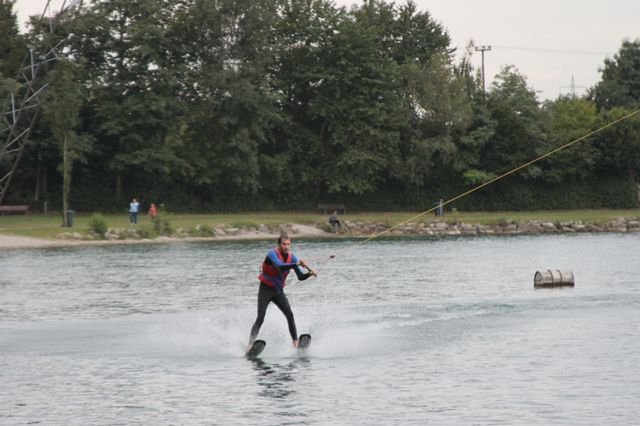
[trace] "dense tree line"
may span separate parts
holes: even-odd
[[[46,199],[53,206],[83,210],[122,210],[131,197],[164,204],[171,210],[218,211],[262,209],[310,209],[320,202],[343,202],[355,209],[427,209],[437,199],[450,197],[493,178],[559,146],[584,135],[640,107],[640,41],[624,41],[616,56],[604,60],[601,81],[582,98],[564,97],[541,103],[525,78],[514,66],[505,66],[484,95],[478,71],[470,65],[471,46],[457,63],[448,33],[427,11],[418,10],[412,2],[397,4],[368,0],[348,10],[326,0],[96,0],[85,2],[80,12],[58,16],[52,42],[61,42],[63,57],[51,69],[42,114],[13,183],[9,201],[37,204]],[[459,209],[521,209],[636,206],[635,185],[640,173],[640,117],[634,116],[455,203]],[[0,90],[6,93],[27,45],[37,45],[46,23],[33,16],[29,34],[19,35],[11,1],[1,1],[0,8]]]

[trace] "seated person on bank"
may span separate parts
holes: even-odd
[[[340,229],[341,227],[341,222],[338,218],[337,213],[337,211],[335,211],[330,215],[329,220],[329,222],[334,232]]]

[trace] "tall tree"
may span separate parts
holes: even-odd
[[[466,133],[471,120],[471,106],[464,92],[464,82],[456,74],[448,56],[444,54],[433,54],[427,67],[416,64],[406,64],[401,68],[403,79],[406,83],[407,98],[411,101],[410,125],[403,130],[403,150],[404,158],[398,171],[411,185],[424,186],[427,178],[432,176],[436,170],[443,171],[450,168],[458,152],[457,140]]]
[[[487,106],[491,119],[496,123],[495,132],[484,148],[481,155],[481,163],[488,176],[508,171],[529,161],[541,154],[548,138],[548,124],[537,100],[535,91],[527,85],[526,78],[515,68],[507,65],[497,76],[487,96]],[[534,164],[519,172],[519,175],[525,178],[533,178],[541,175],[540,166]]]
[[[177,117],[181,116],[181,105],[176,96],[177,78],[168,59],[172,44],[167,27],[171,28],[173,17],[185,4],[180,0],[144,0],[133,2],[126,0],[114,0],[106,2],[91,2],[83,11],[82,15],[68,23],[67,31],[71,34],[68,45],[72,54],[84,59],[86,85],[90,93],[91,124],[99,140],[102,154],[107,160],[108,167],[115,176],[116,195],[121,197],[124,184],[131,193],[136,193],[136,182],[148,176],[164,177],[183,174],[186,165],[180,158],[180,147],[174,143],[181,130]]]
[[[0,0],[0,97],[3,99],[11,88],[22,61],[26,54],[26,45],[24,39],[19,33],[17,16],[13,9],[16,0]]]
[[[452,61],[449,36],[440,24],[433,20],[428,12],[420,12],[411,0],[400,6],[378,0],[364,1],[361,7],[351,9],[355,20],[372,34],[382,55],[393,64],[395,79],[389,82],[400,96],[402,104],[398,111],[407,121],[402,126],[398,148],[400,157],[392,165],[391,175],[410,187],[422,187],[438,168],[443,169],[449,166],[456,150],[455,139],[464,131],[469,121],[470,111],[463,91],[462,80],[455,74]]]
[[[76,133],[79,122],[79,112],[84,100],[82,86],[78,83],[74,66],[69,60],[61,60],[56,66],[50,77],[52,81],[46,93],[45,101],[43,106],[45,118],[58,145],[62,160],[60,167],[63,179],[62,198],[63,224],[68,227],[68,218],[65,213],[69,208],[69,198],[72,186],[72,174],[73,166],[76,161],[82,161],[91,148],[90,139]]]
[[[600,111],[601,120],[605,123],[618,119],[640,108],[640,38],[633,41],[625,40],[614,57],[605,59],[601,81],[589,91],[589,96],[595,103]],[[608,129],[597,137],[597,145],[603,154],[602,163],[608,167],[614,167],[622,169],[637,182],[640,177],[640,158],[638,154],[640,145],[640,129],[637,117],[618,124],[613,128]]]
[[[547,143],[541,147],[546,153],[563,145],[581,138],[597,128],[599,121],[594,104],[588,100],[566,96],[545,104],[544,109],[549,117],[551,129]],[[592,175],[599,159],[600,154],[594,145],[594,137],[581,141],[566,150],[558,152],[552,156],[545,159],[543,176],[546,181],[555,182],[571,179],[584,179]]]
[[[375,38],[375,32],[365,25],[344,20],[337,29],[335,36],[320,54],[320,61],[328,76],[319,83],[318,94],[309,113],[319,126],[322,147],[319,157],[309,162],[318,168],[321,180],[329,193],[365,194],[375,191],[379,183],[388,177],[390,166],[398,161],[400,131],[406,124],[407,117],[404,113],[403,103],[397,89],[397,70],[395,64],[387,57],[381,56]]]
[[[602,79],[589,93],[590,98],[594,100],[599,109],[610,109],[616,107],[621,107],[629,109],[634,109],[640,107],[640,38],[633,41],[625,40],[617,53],[611,58],[605,59],[603,68],[601,69],[602,75]]]
[[[180,49],[185,52],[188,83],[184,90],[192,113],[188,121],[188,141],[187,158],[194,167],[193,181],[200,189],[200,193],[210,202],[219,201],[223,196],[241,198],[239,194],[254,195],[262,188],[260,173],[260,147],[272,140],[272,128],[278,124],[280,116],[277,106],[279,96],[269,89],[269,70],[273,65],[273,36],[276,17],[275,4],[270,1],[198,0],[181,19],[180,26],[183,30]]]
[[[370,28],[376,35],[376,40],[384,54],[398,64],[412,64],[417,63],[423,66],[429,66],[432,58],[437,54],[452,53],[450,37],[442,25],[432,18],[428,11],[419,11],[415,2],[409,0],[399,5],[393,2],[386,2],[382,0],[364,0],[359,8],[352,9],[352,13],[356,20]]]
[[[269,197],[282,199],[289,204],[307,196],[321,197],[327,188],[317,182],[319,173],[316,167],[309,167],[309,160],[318,158],[322,149],[320,123],[311,116],[310,110],[316,102],[323,83],[330,78],[330,71],[322,65],[321,55],[334,37],[334,31],[340,21],[346,18],[344,10],[335,8],[331,3],[325,0],[300,1],[296,0],[281,0],[277,2],[279,19],[275,27],[275,59],[268,78],[272,93],[282,94],[280,100],[282,116],[281,122],[274,130],[274,139],[268,144],[263,145],[261,152],[261,177],[273,185],[290,188],[292,191],[272,191]],[[271,191],[271,186],[264,190]]]
[[[601,153],[601,160],[598,165],[609,174],[619,174],[627,175],[637,183],[640,178],[640,119],[637,114],[613,126],[606,129],[597,136],[595,145]],[[632,113],[632,111],[622,108],[617,107],[600,113],[600,126],[622,118]]]

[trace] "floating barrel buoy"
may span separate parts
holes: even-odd
[[[547,270],[545,271],[536,271],[534,278],[534,287],[545,287],[568,286],[573,286],[575,285],[573,272],[569,271],[551,270]]]

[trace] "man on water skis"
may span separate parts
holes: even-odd
[[[298,348],[298,339],[296,326],[293,313],[284,291],[287,276],[292,268],[295,272],[298,279],[302,281],[316,274],[306,263],[291,252],[291,238],[286,234],[281,234],[278,240],[278,246],[269,251],[262,265],[261,272],[258,278],[260,282],[259,287],[257,317],[252,327],[250,336],[249,349],[257,337],[261,326],[262,326],[268,305],[271,301],[279,308],[286,317],[294,348]],[[307,273],[303,272],[300,267],[307,268]]]

